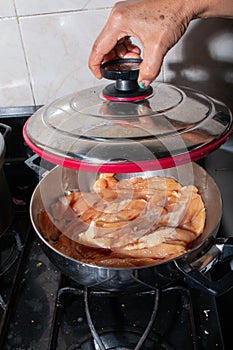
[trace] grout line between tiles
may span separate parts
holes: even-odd
[[[15,0],[14,1],[14,5],[16,13],[16,15],[0,17],[0,20],[9,19],[13,19],[17,18],[21,19],[22,18],[41,17],[50,15],[54,15],[65,14],[82,12],[95,11],[109,10],[113,7],[92,8],[83,8],[71,10],[56,11],[41,13],[29,14],[25,14],[23,15],[17,14],[17,9],[15,4]]]
[[[22,32],[18,15],[17,14],[17,9],[16,5],[15,0],[13,0],[13,4],[15,9],[16,17],[16,18],[18,25],[20,37],[22,47],[27,71],[29,83],[32,96],[34,105],[36,105],[36,100],[33,86],[31,77],[29,64],[27,56],[26,49],[24,43]]]

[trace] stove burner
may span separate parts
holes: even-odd
[[[158,335],[157,339],[147,338],[146,342],[139,348],[137,344],[137,340],[140,335],[139,333],[135,332],[128,331],[124,332],[111,331],[101,334],[101,340],[103,344],[101,347],[97,344],[95,340],[89,339],[83,342],[78,344],[74,344],[67,349],[68,350],[127,350],[138,350],[136,349],[145,350],[159,349],[162,350],[172,350],[176,349]],[[120,345],[114,345],[117,343],[122,343],[124,340],[128,342],[127,347]]]
[[[107,350],[102,341],[96,330],[92,321],[92,320],[89,308],[88,297],[88,289],[86,288],[85,287],[84,294],[85,310],[89,327],[94,339],[98,346],[97,350]],[[148,335],[153,325],[157,312],[158,307],[159,293],[157,289],[155,296],[154,302],[154,306],[152,310],[151,317],[145,330],[136,346],[133,350],[137,350],[142,349],[142,346],[147,338]],[[128,349],[126,348],[110,348],[109,350],[126,350]]]
[[[16,231],[12,230],[9,234],[4,234],[0,239],[0,279],[8,273],[8,272],[15,263],[19,256],[22,249],[22,247],[21,240],[19,235]],[[0,293],[0,307],[2,310],[6,310],[7,306],[4,299],[2,295]]]
[[[21,240],[19,235],[16,231],[12,231],[8,234],[3,235],[0,239],[0,249],[1,247],[0,254],[0,278],[4,276],[10,269],[14,264],[18,258],[20,253],[22,249],[22,245]]]
[[[84,295],[84,300],[85,312],[89,329],[91,333],[78,344],[73,344],[66,350],[143,350],[150,350],[159,347],[162,349],[170,350],[174,349],[164,338],[163,336],[156,332],[152,337],[151,331],[154,324],[158,309],[159,299],[159,290],[154,290],[150,292],[153,302],[150,318],[144,329],[135,326],[124,326],[115,328],[110,326],[109,328],[99,328],[98,333],[94,325],[90,311],[89,306],[92,306],[88,299],[89,294],[104,295],[109,296],[114,294],[109,292],[99,291],[89,291],[88,287],[82,290],[68,287],[64,287],[59,290],[57,302],[58,307],[62,307],[62,303],[61,298],[63,294],[70,293],[77,296]],[[143,291],[140,295],[144,295]]]

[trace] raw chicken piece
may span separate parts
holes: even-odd
[[[136,199],[132,200],[129,200],[121,202],[115,203],[111,206],[107,206],[105,213],[102,214],[96,221],[99,227],[100,225],[101,220],[103,222],[107,222],[112,223],[122,221],[128,221],[126,222],[133,220],[142,214],[147,204],[146,200],[142,199]]]
[[[205,220],[205,207],[200,195],[199,195],[195,186],[190,185],[183,187],[175,196],[174,194],[168,198],[165,208],[167,210],[167,214],[163,216],[162,222],[163,226],[180,227],[195,232],[197,237],[203,232]]]
[[[73,191],[75,192],[71,192],[67,197],[70,203],[70,206],[73,210],[76,215],[81,215],[90,208],[94,207],[101,199],[96,193],[90,192],[83,192]]]
[[[97,246],[114,250],[115,247],[119,247],[127,245],[130,242],[134,242],[136,241],[146,234],[152,232],[157,228],[163,209],[162,207],[154,207],[152,211],[152,209],[147,213],[147,216],[143,215],[131,221],[124,221],[106,224],[102,227],[98,225],[98,222],[92,221],[87,231],[83,232],[79,234],[79,238],[80,243],[93,246]]]
[[[143,198],[147,199],[155,194],[155,191],[163,191],[157,194],[166,197],[170,191],[178,191],[182,186],[175,180],[171,178],[163,178],[155,176],[150,178],[145,178],[137,177],[130,179],[126,179],[117,181],[113,174],[101,174],[99,178],[95,183],[93,187],[93,190],[100,195],[103,199],[108,200],[113,200],[122,198],[125,193],[127,198],[139,198]]]
[[[94,192],[98,193],[104,200],[109,201],[114,200],[117,198],[117,194],[116,189],[118,182],[114,177],[114,174],[101,174],[99,177],[99,179],[97,179],[93,187]]]
[[[133,257],[141,257],[160,258],[164,258],[167,256],[176,256],[184,253],[187,251],[186,247],[188,243],[192,242],[195,238],[195,234],[190,231],[177,228],[159,228],[154,232],[149,234],[142,237],[136,242],[132,244],[130,243],[126,246],[114,249],[114,251],[123,255]]]
[[[149,190],[171,191],[176,190],[180,190],[181,186],[177,181],[171,178],[164,178],[156,176],[152,176],[154,177],[146,178],[137,177],[135,178],[122,180],[118,182],[117,188],[120,189],[142,190],[146,191]]]
[[[119,249],[115,251],[121,254],[126,257],[141,258],[163,259],[172,259],[183,254],[187,252],[187,248],[186,248],[181,244],[174,244],[162,243],[155,246],[149,248],[135,249],[119,248]]]

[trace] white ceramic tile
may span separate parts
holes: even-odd
[[[102,28],[108,14],[107,10],[88,11],[62,14],[26,17],[20,19],[20,24],[22,31],[25,48],[28,59],[30,72],[37,104],[44,104],[50,102],[56,98],[75,91],[96,85],[103,84],[93,76],[88,67],[88,58],[92,45],[97,34]]]
[[[117,1],[111,0],[15,0],[16,5],[17,9],[17,13],[20,15],[41,14],[47,13],[78,10],[90,9],[109,8]]]
[[[210,19],[206,20],[197,20],[192,22],[187,31],[181,40],[167,55],[165,59],[165,80],[178,85],[189,86],[195,89],[202,91],[211,96],[220,100],[228,105],[233,110],[233,103],[232,95],[233,87],[233,38],[232,21],[224,19]]]
[[[0,0],[0,18],[5,17],[15,16],[15,11],[13,3],[13,0]]]
[[[29,105],[33,104],[33,101],[29,83],[27,71],[22,48],[18,29],[18,25],[16,19],[7,19],[3,20],[0,20],[0,50],[1,54],[0,59],[0,107]]]

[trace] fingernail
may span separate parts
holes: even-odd
[[[143,88],[141,89],[146,88],[150,85],[150,81],[146,80],[144,80],[138,83],[140,88]]]
[[[144,87],[143,83],[141,82],[138,83],[138,84],[141,89],[145,88]]]

